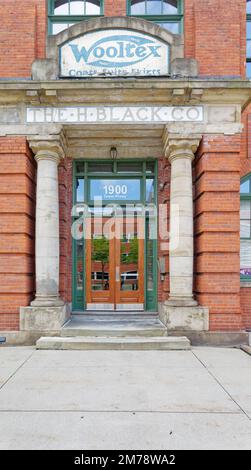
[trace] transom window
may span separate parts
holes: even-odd
[[[246,278],[251,278],[251,174],[241,180],[241,197],[240,220],[240,225],[241,247],[241,277],[245,279]]]
[[[49,28],[49,34],[57,34],[67,28],[80,21],[103,15],[103,0],[49,0],[48,10]]]
[[[77,161],[75,166],[76,188],[75,202],[80,205],[85,202],[92,204],[96,198],[102,198],[104,204],[114,201],[120,201],[120,203],[131,201],[142,201],[145,203],[153,203],[155,196],[155,161],[149,161],[145,162],[137,161],[132,162],[128,161],[121,162],[113,161],[89,162]]]
[[[130,16],[136,16],[144,18],[150,21],[154,21],[162,27],[170,31],[175,34],[181,33],[183,28],[182,21],[183,23],[183,4],[182,0],[128,0],[128,9],[127,14]]]
[[[246,74],[248,78],[251,78],[251,0],[247,0],[246,2],[247,20],[247,24],[246,33],[247,37],[246,52]]]

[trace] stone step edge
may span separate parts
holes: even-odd
[[[81,346],[86,347],[82,349],[88,349],[88,344],[91,350],[100,347],[101,350],[103,345],[106,350],[105,346],[116,349],[129,349],[138,346],[138,347],[142,346],[142,349],[152,349],[187,350],[191,348],[190,340],[186,337],[172,337],[168,336],[154,337],[126,337],[122,338],[118,337],[107,337],[41,337],[36,343],[36,349],[66,349],[70,347],[69,349],[77,349]]]
[[[104,328],[92,327],[87,327],[83,328],[66,328],[61,330],[60,337],[64,338],[67,337],[100,337],[98,338],[107,337],[116,337],[120,338],[137,337],[145,337],[149,338],[154,337],[160,337],[167,336],[167,329],[158,327],[154,328],[116,328],[110,327]]]

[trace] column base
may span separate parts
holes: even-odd
[[[64,305],[64,302],[59,297],[55,296],[36,296],[36,298],[32,301],[30,305],[33,307],[60,307]]]
[[[170,306],[186,307],[187,306],[198,306],[198,302],[191,296],[192,297],[186,297],[182,296],[182,297],[175,296],[171,296],[165,303]]]
[[[63,302],[61,306],[38,306],[20,307],[20,330],[23,331],[55,332],[59,332],[64,323],[70,318],[70,310],[67,304],[66,306]]]
[[[209,308],[200,306],[198,304],[191,306],[173,305],[167,301],[162,304],[162,306],[160,309],[160,318],[162,322],[166,325],[169,331],[180,331],[178,330],[187,331],[209,331]]]

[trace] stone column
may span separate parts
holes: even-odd
[[[167,326],[169,330],[188,331],[197,331],[208,330],[208,308],[198,306],[198,303],[194,300],[193,289],[194,245],[194,240],[193,195],[192,165],[201,137],[199,134],[169,134],[167,127],[164,136],[164,148],[165,154],[168,158],[171,165],[170,213],[170,237],[169,260],[170,292],[169,299],[164,302],[160,317]]]
[[[58,176],[58,166],[61,160],[64,156],[64,142],[62,134],[54,136],[47,136],[43,137],[39,136],[29,139],[29,144],[35,155],[34,157],[37,163],[36,218],[35,258],[36,272],[36,292],[35,299],[31,302],[31,306],[27,308],[21,309],[21,326],[26,330],[57,330],[65,320],[65,308],[64,303],[59,296],[59,199]]]
[[[202,136],[194,135],[183,137],[169,135],[167,141],[166,154],[171,164],[170,216],[170,247],[169,258],[170,290],[169,305],[191,306],[196,305],[193,295],[193,265],[194,259],[193,208],[192,162],[195,154]]]
[[[60,161],[60,156],[57,152],[49,150],[40,150],[35,154],[35,159],[37,163],[37,186],[36,209],[36,239],[35,246],[36,278],[36,299],[30,304],[34,306],[53,306],[62,305],[62,301],[59,298],[59,211],[58,188],[58,165]]]

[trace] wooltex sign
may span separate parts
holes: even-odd
[[[62,45],[59,50],[60,76],[74,78],[105,76],[119,77],[124,76],[159,76],[168,74],[169,70],[170,46],[167,44],[151,36],[134,31],[125,29],[109,29],[88,33],[82,36],[70,40]]]

